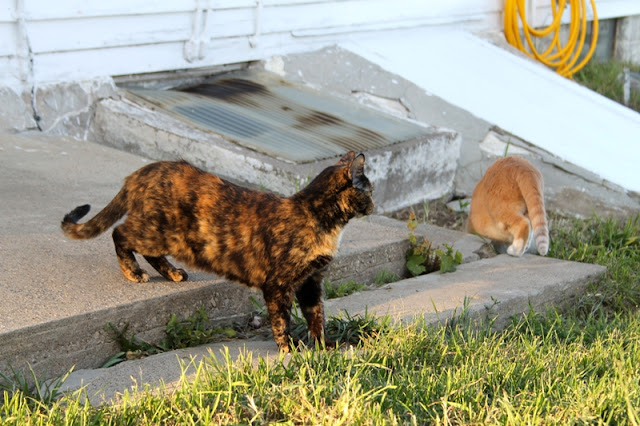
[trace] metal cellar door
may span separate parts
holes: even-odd
[[[287,82],[277,75],[258,70],[244,70],[211,77],[202,84],[183,90],[159,90],[129,89],[134,95],[199,128],[220,134],[226,139],[245,147],[287,162],[301,164],[339,156],[351,150],[360,152],[414,139],[430,133],[429,129],[413,122],[394,117],[348,101]]]

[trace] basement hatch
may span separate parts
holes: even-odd
[[[191,125],[220,134],[226,139],[246,148],[292,163],[302,164],[340,156],[351,150],[359,152],[380,148],[429,135],[433,130],[414,122],[395,117],[369,108],[286,81],[276,74],[257,70],[244,70],[214,76],[197,86],[179,90],[128,89],[130,93],[148,103]]]

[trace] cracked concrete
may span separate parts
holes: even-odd
[[[11,132],[18,132],[36,128],[36,123],[31,112],[30,108],[20,95],[16,94],[10,87],[2,87],[0,90],[0,131]]]
[[[112,78],[106,77],[104,78],[85,81],[54,84],[37,87],[34,93],[34,103],[35,115],[39,118],[38,123],[41,130],[49,134],[64,135],[86,140],[91,128],[97,102],[103,99],[116,99],[120,96]]]

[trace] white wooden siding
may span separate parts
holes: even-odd
[[[501,29],[503,0],[187,0],[3,0],[6,4],[0,11],[0,86],[12,86],[18,91],[29,90],[32,83],[36,85],[59,81],[85,79],[108,75],[130,74],[209,66],[260,59],[276,54],[291,53],[339,42],[351,33],[358,32],[435,25],[452,24],[476,30]],[[597,0],[600,18],[640,14],[640,0]],[[201,33],[193,32],[197,8],[207,10],[206,29]],[[536,19],[543,23],[549,14],[548,1],[535,0]],[[199,57],[197,49],[201,44],[203,56]]]

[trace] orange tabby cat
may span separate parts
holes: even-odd
[[[506,251],[510,255],[520,257],[528,250],[533,236],[539,255],[546,255],[549,247],[549,237],[543,197],[543,179],[541,173],[528,161],[520,157],[510,156],[498,160],[488,168],[485,174],[476,186],[473,193],[468,222],[468,231],[489,238],[494,242],[510,244]]]

